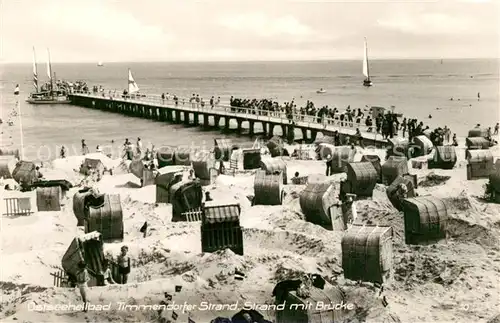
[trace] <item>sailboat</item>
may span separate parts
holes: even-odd
[[[35,92],[30,93],[30,95],[26,101],[31,104],[67,104],[71,101],[68,99],[66,91],[60,89],[56,86],[53,85],[58,83],[54,81],[55,77],[55,72],[52,77],[52,71],[50,59],[50,53],[48,49],[47,50],[48,55],[47,68],[47,75],[49,79],[49,83],[43,84],[39,90],[38,83],[38,77],[36,61],[35,49],[33,47],[33,83],[35,90]]]
[[[370,78],[369,69],[368,54],[368,50],[366,38],[365,37],[364,44],[364,49],[363,68],[363,74],[365,77],[364,81],[363,82],[363,86],[369,87],[373,85],[373,84]]]
[[[138,93],[139,92],[139,88],[133,77],[130,69],[128,69],[128,96],[132,97],[133,94],[135,94],[134,96],[140,97],[141,96],[145,96]]]
[[[100,60],[97,64],[98,67],[100,67],[104,66],[103,62],[101,61]]]

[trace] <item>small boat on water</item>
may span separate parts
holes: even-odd
[[[322,87],[321,89],[316,91],[316,93],[321,94],[326,93],[326,89],[325,91]]]
[[[71,102],[68,98],[65,91],[48,91],[42,92],[32,93],[25,101],[29,103],[38,105],[43,104],[68,104]]]
[[[135,98],[146,97],[146,95],[139,92],[139,88],[132,75],[132,73],[130,69],[128,69],[128,90],[125,90],[122,96],[124,98],[130,98],[134,99]]]
[[[104,66],[103,62],[101,61],[100,60],[97,64],[98,67],[100,67]]]
[[[50,53],[47,49],[48,54],[47,69],[47,73],[50,82],[43,85],[39,88],[38,83],[38,77],[35,52],[35,50],[33,47],[33,84],[36,91],[31,93],[25,101],[31,104],[67,104],[71,102],[68,97],[66,89],[59,88],[58,81],[54,82],[55,76],[55,72],[52,76],[52,72],[50,60]]]
[[[364,49],[363,68],[363,74],[365,77],[364,81],[363,82],[363,86],[368,87],[372,86],[373,84],[370,78],[369,68],[368,55],[368,48],[366,39],[365,37],[364,44]]]

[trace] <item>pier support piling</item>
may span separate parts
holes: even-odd
[[[269,128],[268,133],[268,137],[273,137],[274,133],[274,129],[275,125],[276,124],[270,123],[268,125]]]
[[[309,142],[312,143],[316,140],[317,135],[317,131],[313,130],[310,130],[311,135],[309,139]]]
[[[244,122],[240,119],[237,119],[237,133],[240,134],[242,133],[242,122]]]
[[[249,135],[252,136],[254,135],[254,128],[255,122],[253,121],[249,121]]]
[[[203,114],[203,126],[205,129],[209,128],[209,115],[207,114]]]
[[[281,127],[282,131],[282,138],[286,139],[287,137],[287,133],[288,127],[287,125],[283,125],[282,123]]]
[[[295,128],[293,124],[289,124],[287,128],[287,135],[286,137],[289,144],[292,144],[294,142],[295,138]]]

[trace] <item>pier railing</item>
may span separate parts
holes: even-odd
[[[177,105],[172,98],[167,99],[157,95],[128,95],[126,96],[115,94],[110,95],[105,93],[99,94],[77,91],[75,91],[71,94],[98,99],[106,99],[121,102],[135,103],[175,109],[190,112],[208,113],[224,117],[247,118],[245,120],[274,122],[280,124],[290,124],[320,131],[324,130],[329,131],[338,131],[343,134],[354,136],[356,133],[356,127],[360,131],[361,137],[378,141],[385,141],[382,136],[375,131],[376,127],[334,118],[330,118],[323,116],[311,115],[299,113],[288,113],[281,111],[274,111],[262,109],[231,106],[224,104],[218,104],[213,107],[209,104],[202,107],[199,102],[190,102],[185,98],[179,98]]]

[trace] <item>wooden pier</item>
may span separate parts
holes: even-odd
[[[237,126],[236,131],[241,134],[244,128],[250,136],[256,135],[255,125],[260,123],[262,127],[262,134],[266,137],[273,137],[275,128],[280,127],[282,136],[290,142],[294,142],[295,129],[300,129],[304,141],[309,144],[316,139],[317,133],[321,131],[324,135],[331,136],[337,130],[342,140],[346,137],[355,137],[356,128],[360,129],[362,135],[363,145],[368,146],[383,147],[388,146],[387,140],[383,139],[381,134],[377,134],[373,126],[373,132],[369,132],[365,125],[331,119],[299,114],[287,115],[283,112],[279,112],[249,108],[232,107],[222,105],[201,107],[200,103],[196,103],[180,100],[176,103],[172,100],[163,99],[159,96],[152,96],[122,97],[76,92],[68,95],[73,105],[153,120],[193,126],[201,126],[206,129],[210,128],[211,120],[216,128],[220,128],[223,122],[222,131],[230,131],[230,121],[235,119]]]

